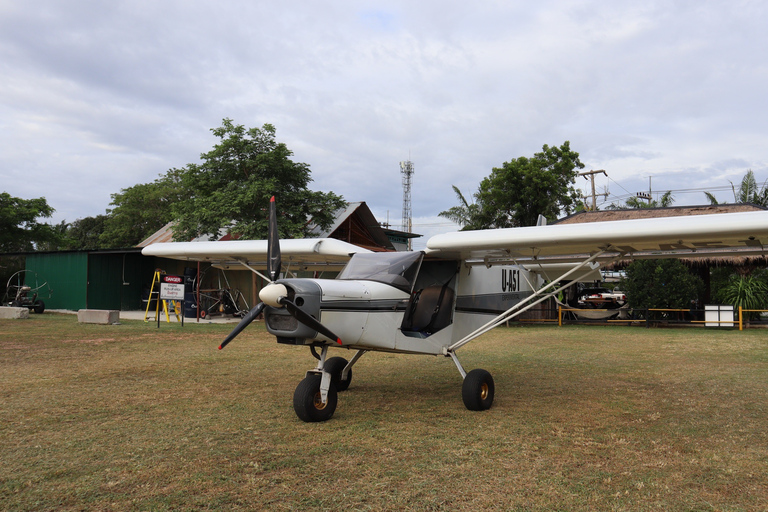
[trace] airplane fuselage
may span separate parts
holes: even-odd
[[[290,299],[336,334],[345,348],[439,355],[450,345],[532,293],[531,285],[536,283],[537,276],[518,266],[482,267],[464,267],[457,261],[422,261],[424,255],[413,253],[419,256],[411,262],[398,262],[396,272],[375,273],[367,278],[346,279],[343,271],[337,279],[284,279],[276,282],[286,287]],[[334,342],[301,323],[282,308],[266,308],[265,313],[266,328],[282,343],[301,345]],[[365,255],[371,261],[383,255]],[[349,265],[356,264],[354,256]]]

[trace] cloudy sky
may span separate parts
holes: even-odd
[[[673,189],[677,204],[706,204],[702,190],[714,191],[721,201],[733,201],[729,180],[737,183],[749,168],[761,182],[768,177],[768,103],[764,97],[768,88],[768,3],[760,1],[478,1],[285,1],[0,0],[0,189],[20,198],[45,197],[56,210],[53,222],[102,214],[109,207],[110,195],[134,184],[150,182],[170,168],[196,161],[217,142],[210,132],[225,117],[248,127],[275,124],[278,139],[294,151],[294,160],[310,164],[314,190],[333,191],[352,201],[366,201],[380,220],[400,224],[403,195],[399,162],[410,158],[414,165],[412,196],[414,231],[428,235],[453,229],[436,214],[456,204],[451,184],[470,195],[494,166],[568,140],[588,169],[605,169],[609,176],[597,178],[598,192],[609,192],[608,203],[651,188],[655,193]]]

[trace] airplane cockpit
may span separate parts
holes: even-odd
[[[424,255],[420,250],[415,252],[395,252],[361,253],[354,254],[348,263],[338,276],[338,280],[368,280],[391,285],[407,293],[412,293]]]
[[[452,324],[452,307],[455,299],[456,279],[458,268],[457,262],[442,260],[425,260],[423,251],[409,252],[377,253],[356,253],[336,279],[343,280],[370,280],[390,285],[408,293],[410,297],[400,329],[406,335],[412,337],[426,337]]]

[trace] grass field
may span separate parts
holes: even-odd
[[[304,424],[296,418],[292,408],[293,389],[315,362],[307,349],[277,345],[258,323],[221,352],[215,349],[232,325],[161,325],[129,321],[117,326],[79,325],[74,316],[47,314],[26,320],[0,320],[0,510],[289,510],[306,509],[403,510],[767,510],[768,494],[768,330],[649,329],[632,327],[518,327],[497,329],[458,353],[466,369],[481,367],[493,373],[497,399],[491,411],[468,412],[461,401],[461,377],[448,358],[367,353],[355,367],[351,389],[340,394],[335,418],[323,424]]]

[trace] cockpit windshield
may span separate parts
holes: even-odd
[[[369,280],[392,285],[410,294],[417,275],[424,253],[418,250],[417,252],[395,252],[361,253],[354,254],[346,266],[336,278],[342,280]]]

